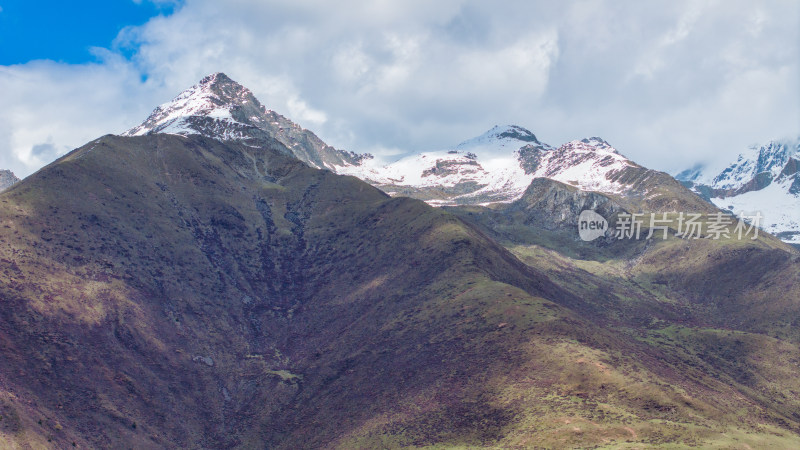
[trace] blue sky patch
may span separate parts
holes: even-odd
[[[0,0],[0,65],[22,64],[34,60],[46,59],[66,63],[83,63],[97,60],[91,51],[92,47],[110,47],[115,37],[124,27],[141,25],[157,15],[170,15],[175,7],[175,3],[125,0],[84,0],[76,2],[15,0]]]

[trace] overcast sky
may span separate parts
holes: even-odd
[[[699,162],[733,158],[745,147],[772,139],[800,135],[800,2],[795,0],[643,1],[598,0],[576,1],[342,1],[187,0],[183,3],[130,1],[136,14],[109,10],[107,19],[101,2],[69,3],[72,16],[89,18],[83,28],[109,21],[117,28],[101,28],[83,43],[66,39],[77,28],[74,20],[40,5],[35,14],[20,12],[11,0],[0,0],[0,26],[7,22],[35,32],[43,14],[57,14],[64,26],[50,25],[35,36],[3,35],[0,45],[18,47],[13,57],[0,54],[0,165],[24,177],[68,151],[106,133],[119,133],[142,122],[151,110],[210,73],[221,71],[251,89],[263,104],[312,130],[334,147],[384,156],[449,147],[499,124],[515,124],[528,128],[551,146],[589,136],[602,136],[623,154],[648,167],[672,172]],[[25,43],[37,38],[53,43],[50,55]]]

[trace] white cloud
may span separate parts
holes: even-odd
[[[751,22],[747,24],[747,31],[754,37],[758,37],[761,33],[763,29],[765,24],[769,21],[769,17],[765,11],[761,9],[756,9],[752,16]]]
[[[70,150],[100,135],[122,131],[132,121],[146,111],[144,103],[153,101],[154,97],[147,85],[140,82],[139,74],[118,58],[111,58],[100,64],[73,66],[44,61],[38,61],[22,65],[0,67],[0,89],[3,93],[3,107],[0,111],[0,150],[0,167],[8,168],[22,175],[26,175]]]
[[[738,151],[749,144],[772,137],[800,133],[800,88],[797,84],[800,4],[790,0],[753,2],[741,0],[699,2],[586,0],[563,2],[449,0],[440,2],[347,0],[336,3],[320,1],[188,0],[169,17],[155,18],[143,26],[124,29],[109,50],[99,50],[100,64],[72,66],[45,61],[0,68],[0,88],[4,93],[0,127],[0,164],[27,175],[54,152],[77,146],[101,134],[120,131],[141,121],[152,109],[211,72],[223,71],[249,88],[267,106],[316,131],[327,143],[351,150],[385,154],[449,146],[498,124],[518,123],[552,144],[589,135],[602,135],[635,160],[663,169]],[[131,61],[120,56],[119,49],[133,50]]]
[[[634,69],[633,76],[641,76],[647,79],[652,79],[657,72],[667,67],[669,56],[667,52],[669,48],[687,39],[698,20],[709,7],[711,3],[707,1],[703,2],[697,1],[688,4],[686,8],[680,15],[677,20],[676,24],[661,35],[649,51],[644,54],[639,62]]]
[[[356,83],[362,80],[364,76],[368,74],[372,68],[372,62],[369,57],[363,50],[363,45],[360,41],[347,44],[335,49],[331,62],[334,72],[342,82],[350,84]]]
[[[287,100],[288,114],[300,121],[310,123],[317,125],[322,125],[327,121],[327,117],[324,112],[311,108],[302,100],[292,97]]]

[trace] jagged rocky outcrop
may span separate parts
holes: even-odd
[[[9,170],[0,170],[0,192],[4,191],[19,181],[20,181],[18,177],[16,177],[14,173]]]

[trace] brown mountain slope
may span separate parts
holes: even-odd
[[[630,286],[582,269],[555,273],[559,258],[518,253],[527,265],[476,228],[450,214],[411,199],[391,198],[361,181],[310,168],[288,155],[278,142],[260,149],[193,136],[156,135],[130,138],[107,136],[82,147],[0,195],[0,446],[186,448],[231,447],[262,448],[446,446],[555,447],[639,443],[796,445],[799,418],[792,414],[800,386],[785,375],[796,373],[795,344],[733,329],[734,336],[682,326],[674,328],[636,326],[633,320],[597,313],[599,293],[611,300]],[[590,289],[603,281],[606,291]]]
[[[159,135],[142,138],[106,137],[91,143],[31,177],[2,197],[2,335],[3,385],[18,398],[35,402],[16,414],[59,423],[52,435],[103,446],[130,441],[146,445],[238,445],[242,436],[279,438],[272,426],[256,427],[303,392],[318,390],[337,378],[367,343],[386,352],[384,324],[471,283],[502,286],[505,281],[524,288],[517,296],[554,289],[505,251],[451,216],[409,199],[392,199],[358,180],[312,169],[280,152],[219,143],[212,140]],[[437,365],[428,369],[430,379],[446,369]],[[411,349],[403,349],[408,358],[418,359]]]

